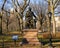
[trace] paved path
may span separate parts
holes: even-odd
[[[24,38],[26,38],[28,42],[29,40],[29,44],[40,44],[38,39],[37,36],[38,30],[36,29],[32,29],[28,30],[30,29],[25,30],[27,29],[23,30],[26,32],[24,36]]]

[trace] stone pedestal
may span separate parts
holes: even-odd
[[[30,45],[31,44],[40,44],[38,39],[37,36],[38,30],[36,29],[24,29],[23,32],[25,32],[24,36],[22,37],[26,38]]]

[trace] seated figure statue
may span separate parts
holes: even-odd
[[[26,13],[25,20],[26,20],[25,25],[26,28],[31,29],[32,28],[33,30],[34,26],[34,21],[33,17],[35,17],[36,20],[36,17],[33,12],[32,13],[30,6],[29,9]]]

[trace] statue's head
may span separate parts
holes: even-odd
[[[29,11],[31,11],[31,7],[29,7]]]

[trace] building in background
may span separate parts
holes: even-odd
[[[60,16],[55,16],[56,26],[56,31],[60,31]]]

